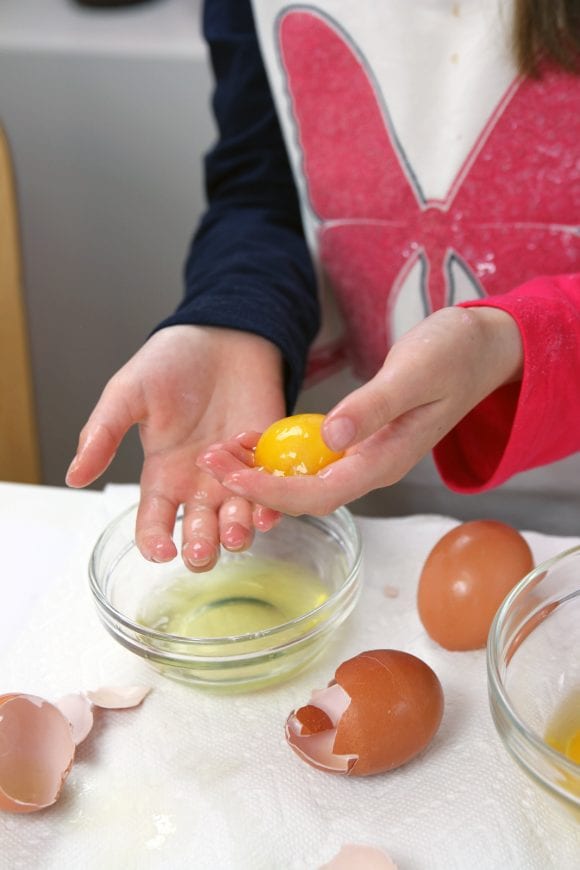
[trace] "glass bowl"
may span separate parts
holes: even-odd
[[[169,563],[157,564],[146,561],[135,546],[134,535],[137,506],[133,506],[108,525],[94,546],[89,565],[90,586],[101,621],[115,639],[165,675],[201,687],[227,691],[257,689],[290,677],[313,661],[354,608],[360,590],[361,539],[350,512],[343,507],[327,517],[284,517],[270,532],[257,534],[250,550],[235,555],[224,550],[215,569],[198,575],[187,571],[179,557]],[[173,539],[180,553],[183,512],[178,513]]]
[[[488,681],[491,712],[498,732],[506,748],[532,780],[574,812],[580,815],[580,547],[575,547],[539,565],[516,586],[501,605],[490,630],[487,649]]]

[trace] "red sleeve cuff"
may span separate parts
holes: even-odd
[[[524,369],[521,383],[507,385],[498,389],[479,404],[434,448],[434,458],[443,481],[452,490],[464,493],[476,493],[499,486],[516,473],[553,462],[580,450],[580,274],[535,279],[505,294],[462,304],[462,307],[490,306],[506,311],[516,320],[522,336],[524,352]]]

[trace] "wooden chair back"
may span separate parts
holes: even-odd
[[[21,272],[21,259],[17,208],[11,156],[6,135],[0,124],[0,480],[30,483],[41,483],[40,459],[34,395],[28,338],[26,309],[23,296]]]

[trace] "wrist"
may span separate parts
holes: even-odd
[[[484,345],[488,351],[487,356],[493,360],[500,379],[499,386],[520,381],[523,373],[524,354],[522,337],[517,323],[511,314],[491,304],[461,305],[473,317],[482,333]]]

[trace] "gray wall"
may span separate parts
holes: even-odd
[[[0,13],[0,119],[8,134],[14,158],[21,223],[24,275],[45,484],[61,485],[81,427],[109,376],[138,348],[152,327],[175,306],[182,293],[182,268],[190,237],[204,204],[200,158],[215,136],[209,105],[211,81],[200,33],[198,0],[168,0],[124,18],[82,15],[60,0],[36,1],[43,14],[51,4],[61,18],[43,43],[42,19],[34,35],[28,23],[19,30],[4,28]],[[133,432],[104,480],[135,481],[141,464],[138,440]],[[119,37],[121,24],[131,27],[134,21],[136,37],[127,50]],[[187,41],[176,32],[176,11],[192,28]],[[166,22],[166,33],[146,34],[157,23]],[[108,22],[114,23],[117,40],[106,41]]]

